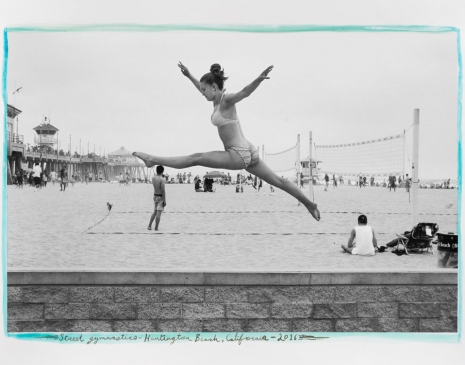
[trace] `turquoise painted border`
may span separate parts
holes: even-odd
[[[458,151],[457,155],[458,161],[458,179],[457,183],[458,191],[458,225],[459,253],[458,282],[458,339],[461,340],[462,332],[462,324],[460,319],[462,318],[462,305],[463,291],[462,280],[463,276],[462,251],[462,246],[463,242],[461,232],[462,232],[461,227],[462,201],[461,203],[463,185],[462,178],[462,132],[463,92],[463,67],[461,49],[461,38],[460,31],[457,29],[457,50],[458,72],[458,102],[457,109],[458,116],[457,120],[458,142]]]
[[[7,154],[8,154],[7,129],[7,89],[6,87],[7,83],[8,49],[8,39],[7,30],[5,29],[3,33],[4,47],[3,67],[2,74],[2,95],[4,111],[3,120],[3,148],[4,158],[2,162],[1,180],[2,196],[2,229],[1,233],[2,245],[1,249],[2,261],[2,284],[3,282],[2,291],[3,316],[4,324],[4,333],[8,337],[7,330],[7,268],[7,202],[7,188],[6,190],[7,182],[6,175],[8,159]]]
[[[460,225],[462,208],[461,200],[462,186],[461,176],[462,172],[462,100],[463,90],[462,78],[463,74],[460,31],[457,27],[440,26],[412,25],[408,26],[400,25],[343,26],[313,25],[177,25],[173,24],[159,25],[127,24],[94,24],[96,25],[58,26],[38,26],[8,27],[4,29],[4,52],[2,82],[2,93],[5,110],[3,131],[6,136],[6,129],[7,93],[6,95],[8,56],[8,32],[151,32],[196,31],[258,33],[286,33],[309,32],[371,32],[375,33],[388,32],[457,33],[458,74],[458,116],[457,120],[458,142],[458,214],[459,222],[458,227],[460,258],[462,242]],[[462,265],[458,267],[458,334],[450,334],[382,333],[312,333],[308,335],[342,339],[368,337],[377,338],[450,343],[457,343],[461,341],[462,329],[461,319],[462,313],[461,305],[462,297]],[[2,274],[3,282],[6,283],[7,276],[6,209],[7,196],[6,191],[6,181],[7,143],[4,139],[4,147],[5,158],[3,162],[2,179],[2,193],[3,197],[2,212],[4,218],[2,224]],[[47,341],[44,336],[54,334],[37,333],[7,334],[7,288],[4,284],[2,293],[4,326],[4,332],[6,336],[24,340]],[[109,336],[111,333],[93,334],[84,333],[85,336]],[[145,333],[127,333],[133,336],[145,336]],[[203,333],[201,337],[210,338],[209,334]],[[216,335],[227,336],[223,332]],[[261,333],[255,335],[267,335],[267,333]]]
[[[289,344],[289,343],[300,344],[313,341],[332,341],[351,340],[355,341],[361,338],[367,338],[376,340],[380,338],[395,341],[401,340],[406,341],[416,341],[420,340],[424,342],[437,343],[458,343],[456,334],[431,334],[433,333],[422,334],[420,339],[408,333],[374,333],[370,332],[364,333],[339,333],[317,332],[312,333],[294,332],[220,332],[168,332],[158,333],[150,332],[142,333],[130,332],[126,333],[118,332],[87,333],[75,332],[67,332],[65,333],[28,333],[12,334],[8,337],[25,340],[34,341],[40,340],[51,343],[64,344],[109,344],[132,343],[171,344],[191,342],[207,342],[215,337],[219,340],[214,342],[235,342],[239,344],[238,340],[230,341],[236,337],[251,337],[258,338],[266,336],[267,340],[257,341],[244,339],[242,343],[249,342],[273,342]],[[145,341],[146,336],[155,337],[164,337],[164,340],[157,340]],[[190,337],[190,341],[186,339],[177,340],[178,336]],[[108,337],[120,338],[120,340],[107,340]],[[300,334],[311,338],[299,339]],[[198,335],[202,340],[194,341]],[[70,339],[68,340],[63,338],[66,336]],[[291,336],[298,339],[290,339]],[[121,339],[123,334],[126,338]],[[284,340],[285,336],[289,337]]]

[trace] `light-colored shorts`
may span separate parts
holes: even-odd
[[[242,147],[231,147],[227,149],[233,150],[237,153],[239,154],[243,161],[245,166],[245,168],[247,168],[254,165],[258,162],[259,158],[259,153],[257,148],[251,144],[248,148]]]
[[[164,204],[163,206],[164,201],[162,196],[156,196],[154,195],[155,210],[158,211],[163,211],[164,209]]]

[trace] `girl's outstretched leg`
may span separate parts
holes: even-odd
[[[142,160],[148,168],[158,165],[179,169],[195,166],[202,166],[210,168],[218,168],[234,170],[244,169],[244,165],[240,156],[234,151],[229,150],[227,151],[217,151],[201,153],[196,153],[188,156],[168,157],[155,156],[140,152],[135,152],[132,154]]]
[[[249,166],[246,170],[251,173],[261,178],[271,185],[279,188],[283,190],[294,197],[305,206],[313,217],[318,221],[320,220],[320,213],[318,209],[316,204],[311,201],[299,188],[296,184],[294,184],[286,179],[280,177],[275,173],[260,159],[257,163],[252,166]]]

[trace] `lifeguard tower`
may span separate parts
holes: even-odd
[[[47,153],[53,152],[53,150],[58,149],[58,140],[56,137],[57,132],[59,131],[57,128],[50,124],[50,121],[48,121],[46,116],[43,123],[32,129],[37,132],[34,136],[34,144],[38,150],[38,151]]]

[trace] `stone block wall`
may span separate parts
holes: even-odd
[[[39,273],[33,281],[30,275],[8,275],[8,332],[293,332],[457,332],[457,277],[450,273],[437,273],[444,276],[413,275],[416,279],[407,280],[402,276],[392,284],[379,273],[367,273],[359,274],[347,282],[347,275],[333,276],[328,284],[311,284],[325,280],[320,274],[308,274],[289,277],[278,276],[274,279],[262,277],[251,279],[255,274],[232,274],[221,278],[204,276],[196,280],[188,273],[176,273],[168,280],[166,274],[148,273],[151,283],[128,283],[128,275],[115,274],[114,283],[108,283],[108,273],[94,275],[74,273],[73,279],[64,279],[57,275],[48,273],[49,280]],[[138,281],[133,276],[130,281]]]

